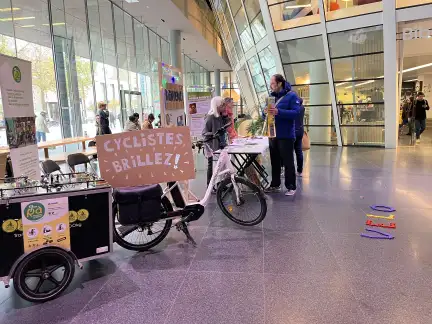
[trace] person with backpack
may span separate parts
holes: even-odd
[[[281,161],[284,167],[285,186],[287,190],[285,196],[293,196],[296,192],[296,175],[294,161],[294,144],[296,137],[295,120],[299,117],[301,110],[301,101],[297,94],[291,90],[291,84],[285,80],[283,76],[279,74],[274,74],[270,80],[270,87],[272,91],[271,96],[275,97],[275,105],[265,110],[265,113],[275,116],[276,138],[269,138],[269,142],[270,156],[272,168],[272,180],[270,185],[265,191],[269,193],[277,192],[281,192]]]
[[[413,117],[415,120],[415,124],[416,140],[417,144],[420,143],[420,137],[421,135],[424,131],[426,127],[426,110],[430,109],[428,102],[424,97],[424,93],[422,92],[418,92],[416,99],[414,102],[412,107],[413,111]]]

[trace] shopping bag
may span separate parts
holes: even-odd
[[[307,132],[305,131],[304,130],[304,134],[302,138],[302,150],[305,151],[310,149],[310,140]]]

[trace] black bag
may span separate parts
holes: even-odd
[[[161,216],[161,203],[163,191],[160,184],[140,187],[132,187],[116,189],[114,191],[114,199],[118,209],[118,221],[123,225],[136,225],[159,220]]]

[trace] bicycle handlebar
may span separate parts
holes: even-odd
[[[213,139],[217,139],[220,134],[225,131],[227,131],[225,130],[233,124],[230,121],[229,123],[223,126],[214,133],[207,133],[203,136],[209,137],[207,139],[201,140],[197,140],[197,141],[192,143],[192,148],[198,147],[199,152],[200,151],[205,143],[212,141]]]

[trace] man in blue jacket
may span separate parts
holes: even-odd
[[[296,137],[295,121],[301,113],[301,100],[295,92],[291,91],[291,85],[284,79],[282,75],[276,74],[271,77],[270,83],[270,87],[272,91],[271,96],[274,96],[276,103],[274,107],[268,109],[267,113],[275,116],[276,137],[269,139],[270,154],[272,169],[272,181],[266,192],[281,192],[281,160],[284,167],[285,183],[286,191],[285,195],[292,196],[296,193],[296,175],[294,163],[294,144]]]

